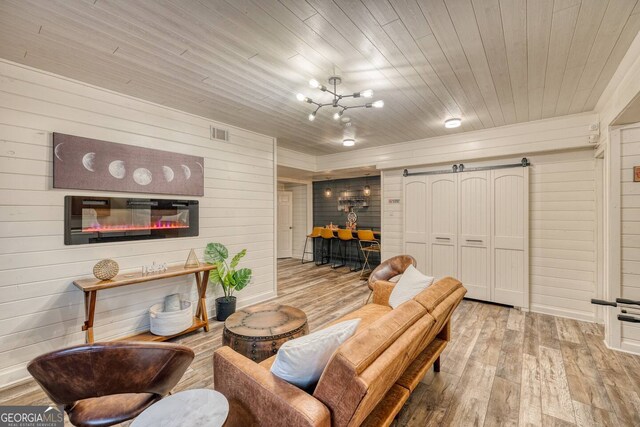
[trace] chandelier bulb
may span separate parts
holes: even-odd
[[[340,117],[340,115],[337,111],[335,114],[334,112],[333,118],[334,120],[338,120]]]
[[[310,79],[309,82],[309,86],[312,88],[318,88],[319,86],[319,82],[315,79]]]
[[[375,108],[382,108],[384,105],[384,101],[382,100],[377,100],[370,105]]]
[[[311,112],[313,113],[310,113],[308,117],[309,121],[314,121],[315,117],[316,117],[316,113],[315,112]]]
[[[305,101],[306,97],[302,93],[298,93],[296,96],[297,100],[300,101]]]
[[[369,89],[360,92],[360,96],[367,98],[371,98],[373,95],[373,90]]]

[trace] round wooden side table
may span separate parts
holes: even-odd
[[[285,305],[271,304],[258,304],[238,311],[226,319],[221,343],[230,347],[237,352],[258,363],[276,354],[281,345],[290,340],[308,334],[309,330],[305,313],[297,308]]]

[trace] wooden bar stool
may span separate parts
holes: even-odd
[[[353,261],[349,249],[355,246],[356,251],[356,255],[360,261],[357,239],[353,235],[352,230],[348,229],[338,229],[339,249],[339,253],[341,253],[342,265],[337,266],[333,267],[335,268],[346,265],[348,266],[349,261],[352,261],[352,266],[349,271],[355,271],[359,268],[356,267],[356,261]]]
[[[364,260],[361,272],[359,277],[362,277],[367,269],[371,272],[370,256],[375,253],[381,254],[381,247],[379,242],[375,238],[374,234],[372,230],[358,230],[358,239],[360,250],[364,256]]]
[[[316,265],[323,265],[328,263],[332,263],[333,257],[333,242],[336,238],[332,230],[328,228],[322,228],[321,231],[322,245],[321,249],[320,264],[316,260]]]
[[[306,263],[305,262],[305,254],[312,254],[312,259],[311,263],[315,261],[316,239],[321,237],[321,233],[322,227],[313,227],[312,232],[306,236],[302,257],[302,264]],[[313,247],[312,252],[307,252],[306,249],[308,241],[311,237]]]

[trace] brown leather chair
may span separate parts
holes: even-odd
[[[27,369],[54,403],[64,406],[71,423],[76,426],[91,427],[111,426],[136,417],[145,409],[168,394],[179,381],[194,358],[194,353],[190,348],[181,345],[162,343],[128,342],[112,342],[82,345],[56,351],[39,356],[28,364]]]
[[[400,255],[388,259],[384,261],[373,270],[369,276],[368,281],[368,285],[369,289],[373,290],[373,284],[377,281],[388,281],[392,278],[397,275],[403,274],[410,264],[416,267],[416,261],[411,255]]]

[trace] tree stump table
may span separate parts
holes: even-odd
[[[236,312],[226,319],[221,343],[230,347],[237,352],[258,363],[276,354],[281,345],[290,340],[307,334],[309,331],[306,314],[297,308],[285,305],[271,304],[258,304]]]

